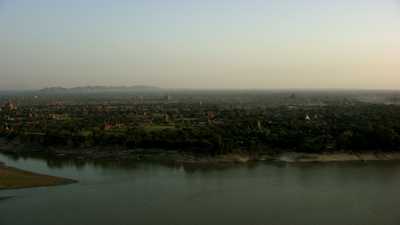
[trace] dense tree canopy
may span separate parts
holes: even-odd
[[[335,104],[320,106],[301,106],[291,107],[285,106],[263,107],[225,107],[215,104],[195,108],[192,104],[163,107],[157,104],[127,108],[123,105],[118,106],[116,110],[106,110],[94,111],[94,107],[74,106],[64,109],[51,111],[52,119],[38,116],[34,121],[25,116],[27,110],[20,112],[1,112],[2,125],[0,129],[1,136],[6,137],[10,140],[18,139],[24,142],[39,144],[45,146],[65,146],[78,149],[82,147],[105,146],[117,146],[125,148],[149,148],[172,149],[218,154],[226,153],[238,150],[252,152],[273,150],[278,151],[322,152],[341,150],[350,151],[400,151],[400,106],[379,104],[363,104]],[[25,119],[20,123],[9,121],[12,116]],[[68,112],[68,117],[54,116],[66,112]],[[148,107],[145,113],[143,107]]]

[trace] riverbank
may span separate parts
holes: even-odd
[[[250,154],[243,152],[239,152],[221,155],[196,154],[191,152],[175,151],[156,149],[136,149],[132,150],[112,148],[103,148],[99,149],[95,148],[69,149],[63,148],[48,148],[44,149],[30,148],[21,148],[7,149],[7,150],[0,148],[0,152],[17,156],[40,156],[63,159],[90,160],[123,161],[152,161],[187,164],[213,164],[236,163],[240,164],[261,161],[270,161],[292,163],[306,163],[329,162],[340,162],[359,161],[363,162],[372,161],[393,161],[400,160],[400,152],[375,152],[371,151],[357,152],[349,152],[339,151],[335,152],[313,153],[284,152],[274,151],[261,152]]]
[[[144,161],[154,161],[193,164],[211,164],[234,163],[244,163],[260,161],[274,161],[290,163],[334,162],[363,161],[391,161],[400,160],[400,151],[389,152],[375,151],[333,151],[318,153],[305,153],[293,152],[289,150],[275,150],[261,151],[249,154],[248,152],[238,150],[232,153],[221,155],[215,155],[196,153],[193,151],[185,151],[158,149],[128,149],[121,147],[94,147],[82,148],[60,147],[46,147],[38,145],[26,144],[15,140],[11,142],[6,141],[4,138],[0,138],[0,152],[15,155],[25,156],[42,155],[58,158],[85,160],[105,160],[110,161],[115,160]]]
[[[39,187],[52,186],[68,184],[75,183],[76,181],[69,179],[51,176],[34,173],[14,168],[5,165],[0,162],[0,190],[9,189],[15,189],[26,188]]]
[[[244,163],[262,161],[270,161],[290,163],[302,163],[345,162],[353,162],[384,161],[400,161],[400,153],[393,152],[389,153],[364,152],[360,153],[331,152],[315,154],[310,153],[284,152],[286,153],[260,153],[251,155],[242,153],[222,155],[223,156],[217,156],[214,158],[203,158],[185,159],[179,162],[186,163],[205,163],[209,162],[216,163]]]
[[[278,161],[289,162],[301,162],[305,163],[320,162],[338,162],[361,161],[365,162],[372,161],[393,161],[400,160],[400,153],[394,152],[377,152],[368,151],[364,152],[353,152],[349,153],[345,152],[333,152],[316,154],[308,153],[296,153],[292,152],[284,153],[280,154],[277,159]]]

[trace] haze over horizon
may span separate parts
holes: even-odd
[[[117,1],[81,0],[58,1],[44,0],[0,0],[0,90],[27,89],[37,89],[56,86],[71,87],[93,85],[119,86],[146,85],[168,88],[278,89],[297,88],[384,89],[399,89],[400,83],[400,5],[398,0],[353,0],[323,1],[300,0],[296,1],[280,0],[254,0],[186,1],[172,0],[168,1],[154,0]]]

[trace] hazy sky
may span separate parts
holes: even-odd
[[[49,86],[112,85],[153,85],[171,88],[183,87],[188,88],[386,88],[395,89],[400,88],[400,0],[394,0],[129,0],[0,0],[0,89],[25,89]]]

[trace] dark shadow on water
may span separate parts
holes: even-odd
[[[5,197],[0,197],[0,201],[4,201],[14,198],[14,196],[3,196]]]
[[[60,169],[68,167],[72,167],[82,171],[87,166],[104,169],[115,169],[134,170],[143,165],[151,165],[163,167],[176,170],[182,170],[188,174],[200,172],[201,173],[206,173],[214,171],[219,171],[233,169],[244,168],[250,170],[255,168],[261,164],[256,162],[244,163],[217,163],[213,162],[207,163],[208,162],[194,163],[179,162],[172,160],[145,160],[123,159],[91,159],[75,157],[61,156],[63,157],[42,153],[21,153],[17,154],[11,153],[0,153],[10,160],[17,162],[20,160],[37,160],[44,161],[50,169]]]
[[[6,158],[16,162],[20,160],[37,160],[45,162],[50,169],[60,169],[70,167],[76,168],[78,170],[82,170],[87,167],[91,167],[103,169],[112,169],[135,170],[140,168],[152,166],[164,167],[170,169],[177,170],[181,170],[188,174],[192,174],[196,173],[205,174],[211,172],[238,169],[251,171],[260,167],[269,167],[277,169],[290,169],[298,172],[298,175],[301,176],[311,170],[334,170],[338,173],[350,169],[354,172],[358,172],[358,170],[367,170],[372,175],[376,172],[373,166],[377,166],[379,171],[385,170],[387,176],[396,175],[398,170],[400,170],[400,165],[399,161],[344,162],[298,163],[292,163],[272,161],[240,163],[217,163],[213,162],[207,163],[193,163],[179,162],[172,160],[145,160],[123,159],[91,159],[75,157],[61,156],[56,156],[51,154],[37,153],[11,154],[0,153]],[[349,179],[354,179],[353,175],[349,174]],[[346,172],[342,176],[347,177]]]

